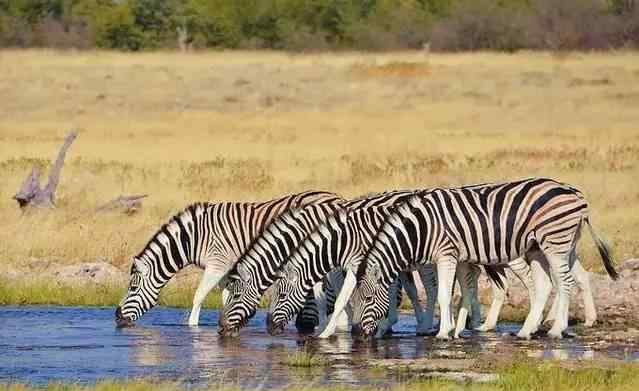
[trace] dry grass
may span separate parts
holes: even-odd
[[[125,265],[165,218],[195,200],[259,200],[310,188],[331,190],[350,196],[387,189],[454,185],[546,175],[576,185],[585,192],[591,204],[594,224],[610,239],[620,260],[639,253],[634,231],[639,213],[639,110],[639,53],[629,52],[556,56],[542,53],[428,55],[414,52],[381,54],[358,53],[293,55],[270,52],[236,52],[119,54],[106,52],[1,51],[0,56],[0,216],[0,265],[19,265],[33,256],[69,263],[105,257],[116,265]],[[51,213],[22,216],[11,198],[33,165],[47,167],[68,129],[79,128],[80,135],[70,150],[58,194],[59,209]],[[121,194],[150,193],[142,212],[132,217],[91,213],[90,209]],[[599,265],[589,239],[585,237],[585,263]],[[364,66],[366,77],[352,72]]]

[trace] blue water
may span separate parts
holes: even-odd
[[[328,341],[306,341],[290,328],[284,336],[272,337],[264,329],[264,314],[260,312],[241,333],[238,340],[221,339],[217,333],[217,311],[203,311],[199,328],[184,326],[188,313],[184,310],[154,308],[133,328],[115,329],[112,308],[28,307],[0,307],[0,382],[17,382],[41,385],[51,382],[91,383],[101,379],[129,379],[142,377],[157,380],[178,381],[196,385],[228,383],[245,388],[277,388],[291,385],[362,384],[387,385],[397,381],[396,375],[381,371],[370,371],[362,363],[364,358],[415,358],[419,357],[462,358],[468,354],[520,350],[533,357],[565,359],[569,358],[592,359],[611,357],[629,360],[639,360],[639,351],[620,348],[601,352],[577,338],[555,341],[547,339],[520,341],[501,334],[517,330],[516,326],[504,326],[496,333],[469,334],[466,338],[450,342],[414,336],[414,317],[401,315],[394,337],[371,344],[354,343],[346,333]],[[304,348],[313,350],[331,360],[329,367],[310,370],[295,370],[280,363],[284,357]]]

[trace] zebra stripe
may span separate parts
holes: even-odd
[[[229,282],[226,287],[227,297],[220,319],[218,332],[224,336],[236,336],[239,331],[254,314],[259,303],[260,298],[276,278],[281,265],[293,248],[318,224],[340,209],[339,203],[310,204],[300,209],[292,210],[283,214],[272,222],[239,259],[228,275]]]
[[[399,200],[405,200],[416,193],[407,191],[399,195],[393,193],[388,205],[384,205],[383,199],[389,195],[386,193],[377,198],[370,200],[358,200],[345,204],[346,208],[335,215],[330,217],[303,241],[293,253],[283,269],[283,278],[279,279],[275,288],[278,293],[271,305],[268,328],[270,333],[277,334],[281,332],[285,326],[302,308],[307,293],[328,273],[335,268],[350,269],[356,266],[363,257],[390,209]]]
[[[232,336],[237,334],[242,327],[254,313],[259,302],[259,298],[277,277],[275,272],[288,260],[289,256],[302,240],[330,215],[337,210],[318,212],[318,208],[310,208],[306,211],[297,211],[286,214],[272,223],[238,262],[236,267],[229,275],[230,282],[227,286],[229,300],[225,304],[225,308],[220,320],[219,332],[224,335]],[[338,210],[345,211],[352,205],[359,206],[364,206],[386,200],[393,203],[400,199],[406,199],[415,192],[410,191],[394,191],[361,198],[344,203]],[[300,299],[306,303],[309,291]],[[304,220],[307,224],[297,224],[297,220]],[[277,293],[271,299],[278,300]],[[290,220],[289,224],[284,224],[285,219]],[[336,246],[332,251],[338,251]],[[314,283],[321,282],[321,278]]]
[[[439,338],[447,338],[452,326],[449,305],[456,262],[464,262],[492,265],[506,264],[535,250],[541,251],[547,259],[553,271],[560,276],[560,307],[556,313],[560,314],[550,334],[559,338],[567,323],[565,299],[574,281],[569,269],[569,259],[575,248],[582,222],[590,226],[587,204],[582,194],[575,188],[549,179],[532,178],[509,183],[476,185],[453,189],[437,189],[426,191],[411,199],[389,215],[366,258],[358,270],[358,284],[353,301],[359,303],[354,311],[360,319],[364,335],[371,335],[388,308],[388,287],[401,270],[429,259],[437,264],[439,280],[441,319]],[[593,232],[593,237],[600,250],[604,265],[612,279],[616,277],[609,251]],[[532,308],[528,318],[536,320],[538,308]],[[523,328],[537,321],[528,319]],[[524,331],[530,333],[530,327]]]
[[[288,209],[301,207],[308,204],[331,203],[341,200],[336,194],[327,192],[309,191],[286,196],[261,203],[238,203],[232,202],[192,204],[173,217],[152,236],[142,251],[133,258],[128,292],[116,310],[116,322],[122,326],[134,322],[157,303],[161,288],[178,272],[186,266],[194,265],[206,270],[194,301],[194,306],[191,316],[197,321],[201,304],[207,294],[233,265],[237,259],[270,221]]]

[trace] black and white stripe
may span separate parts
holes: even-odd
[[[288,211],[275,219],[241,256],[229,274],[226,288],[227,294],[219,324],[219,334],[226,336],[236,336],[239,331],[254,314],[262,296],[275,279],[283,262],[288,258],[288,254],[319,224],[341,208],[338,202],[308,205],[302,208]]]
[[[308,292],[332,270],[338,268],[344,270],[352,269],[362,260],[382,223],[397,199],[386,205],[378,199],[374,201],[375,206],[367,206],[368,203],[357,200],[358,206],[354,207],[346,203],[345,208],[335,215],[330,217],[305,239],[297,248],[283,268],[282,277],[278,281],[276,287],[277,296],[273,297],[268,328],[270,333],[275,334],[280,333],[288,322],[301,310]],[[413,196],[413,192],[406,192],[398,199],[403,200]]]
[[[329,212],[323,216],[317,213],[312,214],[301,210],[286,214],[274,221],[256,241],[252,247],[238,262],[233,272],[228,275],[230,280],[227,286],[229,300],[225,304],[225,308],[220,321],[220,333],[224,335],[236,335],[239,328],[243,326],[254,313],[259,302],[259,298],[278,277],[278,271],[285,263],[301,241],[319,225],[331,217]],[[393,204],[414,194],[412,191],[394,191],[365,197],[342,204],[337,213],[346,213],[353,206],[358,207],[388,203]],[[320,283],[324,276],[331,270],[327,270],[322,276],[314,281],[310,289],[306,291],[301,300],[307,302],[313,286]],[[271,302],[276,302],[286,294],[277,290],[271,294]],[[296,220],[303,220],[309,224],[299,224]]]
[[[366,258],[358,270],[356,291],[352,301],[356,303],[354,319],[360,319],[364,335],[371,335],[388,309],[388,288],[400,271],[420,262],[431,261],[437,265],[439,284],[439,305],[442,312],[439,338],[447,338],[452,328],[452,315],[448,312],[455,269],[457,262],[490,265],[502,265],[521,257],[527,257],[534,251],[542,253],[558,278],[560,301],[557,320],[549,335],[559,338],[567,325],[567,296],[574,281],[569,270],[582,224],[588,225],[602,257],[605,269],[612,278],[617,277],[608,248],[591,228],[587,203],[578,189],[549,179],[533,178],[509,183],[476,185],[453,189],[434,189],[412,198],[388,216]],[[536,301],[522,330],[525,338],[537,327],[546,297]]]
[[[284,211],[310,204],[333,203],[341,199],[333,193],[314,191],[309,191],[286,196],[261,203],[222,202],[218,203],[199,203],[191,205],[173,217],[154,234],[141,252],[133,258],[129,288],[127,294],[116,310],[116,320],[119,324],[124,325],[134,322],[157,303],[160,290],[178,271],[187,266],[194,265],[205,269],[204,275],[194,298],[194,305],[189,324],[197,323],[201,304],[208,293],[225,275],[248,246],[263,230],[265,226]]]

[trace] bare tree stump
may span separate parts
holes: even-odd
[[[60,178],[60,176],[66,153],[71,144],[77,136],[77,132],[71,132],[66,137],[55,162],[51,168],[47,184],[42,190],[39,181],[40,173],[37,168],[33,168],[31,174],[26,178],[17,194],[13,198],[17,201],[20,208],[24,209],[28,207],[55,208],[55,194]]]
[[[116,210],[120,210],[126,214],[130,215],[134,214],[139,211],[142,206],[142,199],[147,197],[146,193],[145,195],[125,196],[121,196],[97,208],[96,212],[112,211]]]

